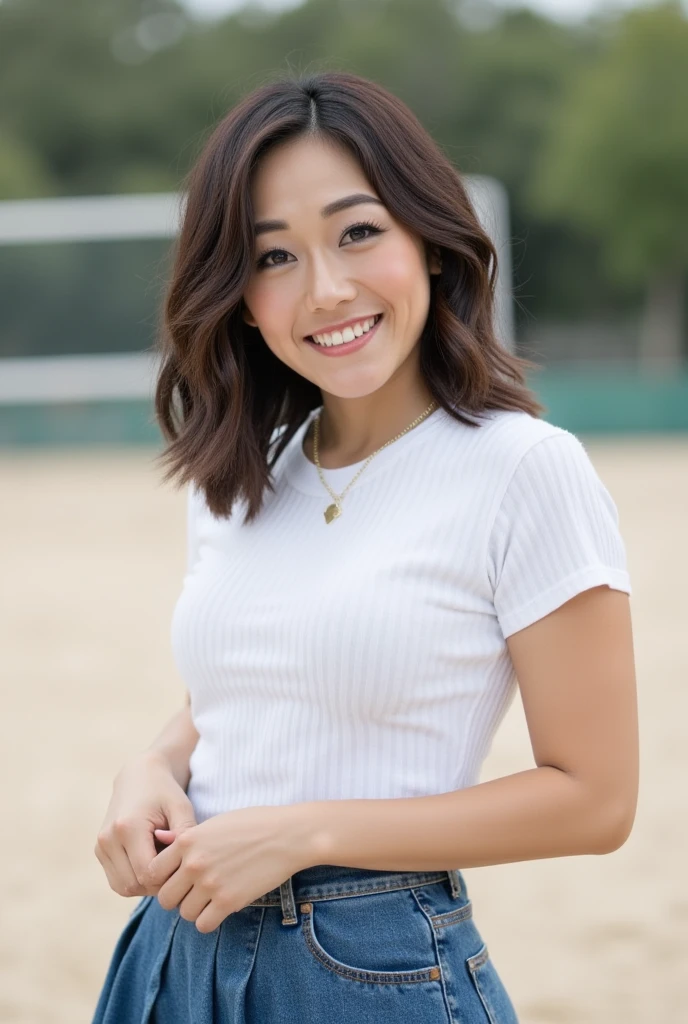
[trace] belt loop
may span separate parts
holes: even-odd
[[[451,888],[451,892],[452,898],[459,898],[462,893],[462,883],[461,874],[459,869],[450,869],[448,872],[448,876]]]
[[[280,897],[283,915],[282,924],[287,925],[294,925],[299,923],[296,914],[296,909],[291,876],[280,885]]]

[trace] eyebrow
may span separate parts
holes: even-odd
[[[372,203],[380,205],[384,205],[380,199],[364,193],[355,193],[336,200],[323,207],[321,211],[321,217],[326,218],[351,207],[366,203]],[[256,223],[254,230],[256,236],[271,231],[288,230],[289,226],[285,220],[265,220]]]

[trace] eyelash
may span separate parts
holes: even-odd
[[[360,229],[368,229],[373,233],[365,238],[353,240],[352,244],[359,242],[365,241],[369,238],[382,233],[386,230],[380,225],[371,221],[362,221],[351,225],[345,230],[342,236],[343,237],[353,230]],[[261,253],[257,259],[255,267],[259,270],[277,267],[286,265],[285,263],[281,264],[268,264],[265,262],[268,256],[277,253],[281,253],[287,251],[279,248],[270,248]]]

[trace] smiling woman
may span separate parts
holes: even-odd
[[[306,417],[323,403],[321,455],[325,469],[357,461],[393,436],[434,400],[459,423],[472,424],[486,411],[500,409],[539,414],[544,410],[523,380],[531,363],[508,352],[495,338],[493,326],[497,255],[470,202],[459,173],[407,107],[379,85],[347,73],[324,73],[299,80],[280,80],[257,89],[230,111],[211,136],[187,183],[187,204],[160,337],[162,364],[156,395],[157,418],[169,444],[161,459],[180,483],[197,482],[214,514],[227,516],[238,500],[247,523],[259,515],[274,465]],[[378,316],[382,319],[365,343],[343,338],[345,326]],[[324,345],[309,341],[316,334],[331,336]]]
[[[172,620],[171,645],[191,700],[147,751],[120,772],[95,851],[114,890],[143,897],[117,945],[96,1012],[95,1023],[332,1021],[383,1024],[515,1024],[516,1013],[473,917],[462,867],[610,851],[623,844],[632,826],[637,788],[637,743],[629,578],[616,507],[577,437],[539,418],[542,409],[524,383],[525,362],[503,349],[492,330],[496,253],[470,205],[459,175],[405,105],[375,83],[342,72],[272,82],[249,95],[219,124],[189,178],[188,201],[164,315],[156,405],[171,476],[188,486],[188,569]],[[480,767],[518,685],[523,696],[536,768],[480,784]]]
[[[392,409],[401,414],[433,397],[420,381],[418,341],[428,318],[431,274],[440,274],[439,256],[427,257],[424,241],[393,217],[371,188],[359,164],[348,149],[318,136],[307,135],[275,148],[260,161],[252,182],[252,204],[258,220],[257,230],[273,244],[262,251],[244,293],[244,320],[258,329],[267,346],[280,361],[327,395],[326,465],[332,467],[332,449],[337,449],[337,458],[353,462],[365,447],[378,448],[373,431],[389,427]],[[269,217],[271,208],[287,212],[286,221]],[[375,210],[378,219],[374,222],[359,219]],[[323,356],[345,357],[333,361]],[[341,197],[327,202],[331,194]]]

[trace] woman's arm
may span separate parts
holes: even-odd
[[[614,851],[627,840],[634,820],[638,789],[638,734],[635,668],[629,600],[627,594],[601,586],[585,591],[552,613],[506,639],[520,686],[536,767],[453,792],[430,796],[397,799],[323,801],[293,805],[294,833],[309,851],[310,862],[383,870],[441,870],[583,854],[602,854]]]
[[[151,757],[162,762],[171,772],[175,780],[182,789],[186,790],[190,777],[190,758],[200,736],[192,723],[189,692],[187,692],[185,706],[174,715],[151,745],[141,756],[146,759]]]

